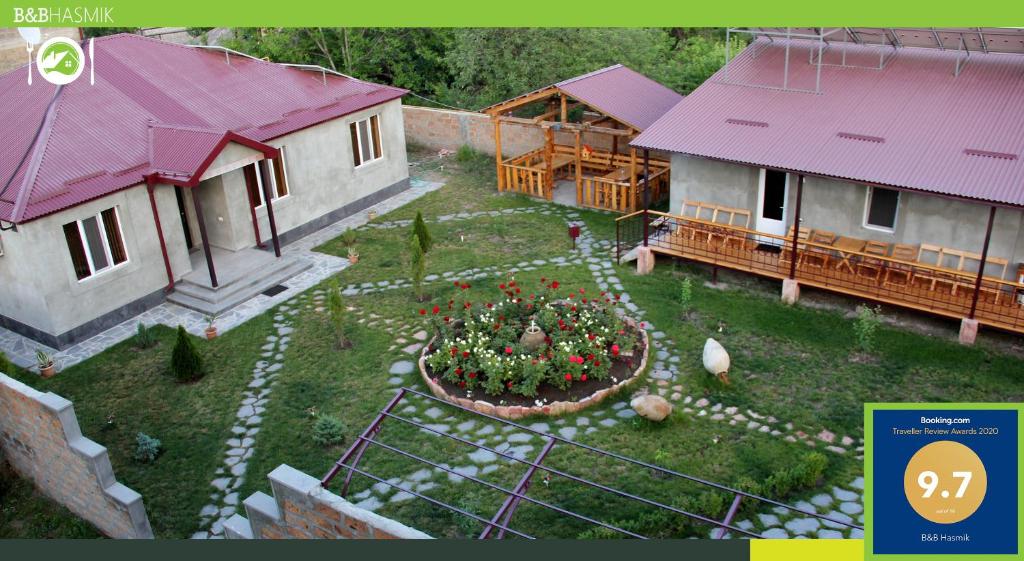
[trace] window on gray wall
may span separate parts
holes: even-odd
[[[77,279],[82,280],[127,262],[128,258],[125,247],[117,210],[115,207],[103,211],[97,215],[63,225],[63,229]]]
[[[897,190],[878,187],[868,187],[864,223],[865,227],[892,232],[895,228],[901,193]]]

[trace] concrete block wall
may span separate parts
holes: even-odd
[[[430,108],[404,105],[403,110],[407,142],[435,150],[456,150],[463,145],[467,145],[480,152],[494,155],[495,151],[493,122],[489,116],[481,113]],[[501,127],[502,154],[505,159],[522,154],[543,146],[544,142],[544,131],[538,127],[504,123]],[[608,150],[612,147],[608,135],[584,134],[582,142],[596,148]],[[556,133],[556,144],[574,145],[574,134]],[[619,151],[628,153],[627,141],[621,140]]]
[[[429,535],[359,507],[322,487],[318,479],[286,465],[281,465],[268,475],[271,485],[273,497],[257,491],[244,501],[246,517],[236,514],[225,523],[225,536],[230,539],[431,539]]]
[[[0,446],[6,459],[20,476],[32,481],[41,492],[89,522],[106,535],[115,538],[153,538],[141,495],[116,481],[106,448],[83,436],[71,402],[51,392],[42,393],[0,373]]]

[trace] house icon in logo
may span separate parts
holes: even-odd
[[[71,83],[82,74],[84,67],[84,52],[77,42],[61,37],[54,37],[45,42],[39,50],[36,57],[36,67],[41,76],[47,81],[56,85],[65,85]]]

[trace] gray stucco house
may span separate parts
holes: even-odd
[[[1004,29],[974,31],[861,28],[746,29],[754,40],[722,69],[637,138],[633,146],[672,153],[670,205],[649,239],[653,251],[784,280],[784,298],[794,302],[801,284],[963,320],[965,343],[980,324],[1024,333],[1021,277],[1024,245],[1024,31]]]
[[[403,90],[314,69],[272,63],[225,50],[189,47],[131,35],[116,35],[95,40],[94,83],[85,76],[61,89],[39,79],[27,86],[23,67],[0,77],[0,123],[5,141],[0,148],[0,326],[60,349],[118,323],[167,299],[204,312],[217,312],[278,283],[301,270],[304,265],[279,256],[281,246],[408,188],[408,174],[401,108]]]

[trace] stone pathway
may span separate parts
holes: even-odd
[[[232,436],[226,440],[226,450],[223,465],[216,470],[217,477],[210,483],[214,490],[210,496],[211,502],[200,510],[200,530],[192,535],[192,539],[223,539],[223,526],[225,521],[238,511],[240,500],[237,490],[244,481],[249,460],[254,452],[255,441],[271,394],[284,367],[284,353],[289,345],[293,328],[292,319],[298,313],[306,295],[288,303],[282,304],[275,309],[273,332],[267,335],[259,359],[254,365],[251,380],[242,395],[242,399],[236,415],[236,423],[231,430]],[[322,298],[323,290],[314,292]]]
[[[742,529],[760,533],[764,538],[775,539],[863,539],[863,531],[814,517],[802,515],[781,507],[772,507],[750,519],[737,521],[734,525]],[[864,522],[863,505],[864,477],[858,477],[848,484],[849,489],[834,487],[828,492],[824,492],[814,496],[809,501],[799,501],[792,505],[799,509],[828,516],[833,519],[862,526]]]
[[[224,333],[273,307],[285,302],[346,267],[349,263],[346,259],[312,251],[317,246],[340,235],[344,231],[362,226],[367,223],[367,211],[372,210],[383,215],[443,186],[443,184],[419,181],[414,179],[408,189],[361,212],[352,215],[282,248],[283,255],[290,255],[310,262],[313,266],[283,283],[289,289],[271,298],[261,294],[220,315],[217,320],[218,331]],[[202,336],[207,321],[203,314],[166,302],[153,308],[100,333],[93,337],[60,351],[48,347],[4,328],[0,328],[0,349],[13,363],[26,368],[34,367],[36,349],[41,349],[53,355],[60,371],[99,353],[116,344],[135,335],[139,321],[148,326],[159,324],[175,327],[182,325],[192,334]]]

